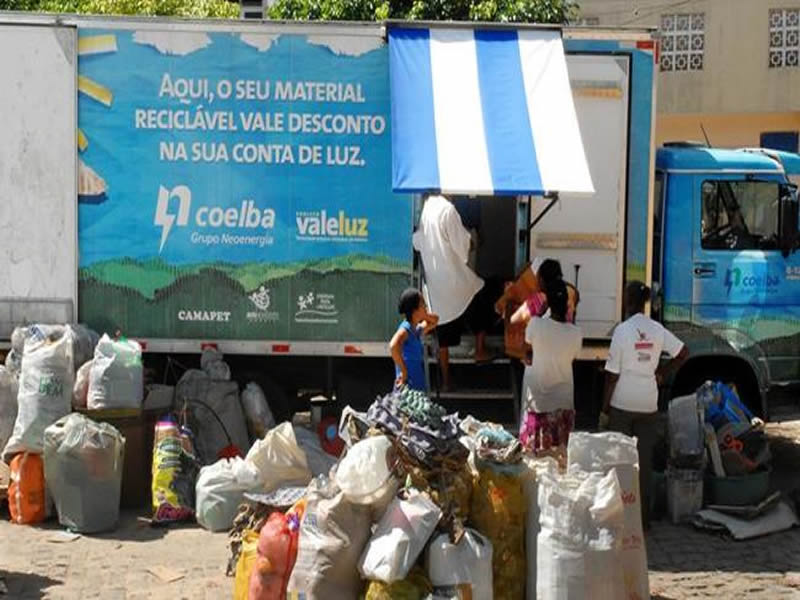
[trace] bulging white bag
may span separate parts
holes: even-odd
[[[79,413],[71,413],[47,428],[44,435],[44,472],[48,490],[52,493],[61,525],[77,531],[89,533],[112,530],[116,526],[119,516],[125,447],[125,438],[109,423],[98,423]]]
[[[407,499],[395,498],[390,504],[378,524],[359,561],[359,570],[365,579],[382,581],[388,583],[405,579],[437,525],[442,515],[441,511],[433,501],[423,494],[413,491]]]
[[[585,432],[573,432],[570,436],[568,444],[568,471],[576,469],[604,474],[612,470],[616,472],[622,491],[625,518],[622,543],[623,549],[620,558],[625,583],[624,598],[649,598],[649,583],[647,559],[641,516],[641,499],[639,487],[639,472],[637,442],[635,438],[616,432],[607,432],[592,434]]]
[[[14,374],[4,366],[0,366],[0,451],[4,448],[12,434],[17,414],[18,381],[16,375]]]
[[[464,534],[458,544],[453,544],[447,534],[442,534],[434,538],[429,547],[427,557],[427,571],[435,596],[450,598],[470,598],[474,600],[492,600],[493,596],[492,577],[493,579],[492,560],[493,550],[490,540],[473,529],[465,529]]]
[[[210,531],[225,531],[230,529],[246,492],[260,489],[259,473],[255,466],[238,457],[231,459],[222,459],[211,465],[201,468],[196,484],[196,519],[199,524]]]
[[[555,477],[558,473],[558,465],[556,460],[552,457],[535,458],[526,454],[523,458],[524,469],[522,475],[526,506],[526,512],[525,539],[527,572],[526,577],[526,599],[531,600],[537,600],[536,588],[537,570],[537,541],[540,528],[540,514],[538,494],[539,481],[543,475],[548,474]]]
[[[251,382],[246,385],[241,397],[241,401],[245,416],[247,426],[251,439],[260,439],[264,437],[268,431],[276,425],[274,417],[271,411],[264,393],[261,387],[256,382]]]
[[[362,590],[362,582],[357,569],[359,558],[370,536],[371,516],[370,507],[349,502],[333,480],[320,476],[312,481],[308,488],[306,509],[300,527],[297,557],[287,587],[290,598],[304,598],[308,600],[356,600]]]
[[[623,574],[619,567],[624,516],[621,488],[615,472],[611,471],[603,476],[598,473],[586,473],[576,469],[565,475],[543,473],[539,480],[540,531],[537,542],[537,598],[541,600],[568,600],[588,598],[595,600],[615,600],[633,598],[624,592]]]
[[[18,411],[12,435],[3,452],[4,459],[7,463],[14,454],[25,451],[35,453],[42,453],[44,448],[44,430],[70,412],[74,378],[72,351],[71,343],[66,334],[56,340],[31,338],[26,339],[22,362],[18,393]]]
[[[291,423],[285,422],[268,432],[264,438],[256,442],[247,453],[246,461],[254,465],[258,471],[263,493],[267,493],[285,485],[297,485],[304,486],[308,484],[312,477],[305,454],[297,443]]]
[[[141,356],[141,346],[135,341],[122,339],[114,341],[105,333],[96,347],[90,373],[87,406],[90,410],[125,408],[141,408],[143,397],[143,370]]]

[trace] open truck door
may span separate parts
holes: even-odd
[[[517,265],[514,254],[518,246],[518,229],[527,230],[528,223],[519,223],[520,212],[509,200],[533,197],[545,198],[551,207],[561,193],[586,196],[595,193],[577,120],[560,28],[485,28],[401,23],[388,26],[392,114],[392,184],[395,192],[440,193],[461,201],[470,196],[481,205],[478,210],[482,221],[495,218],[506,219],[506,227],[483,227],[482,246],[496,254],[510,254],[512,267]],[[503,269],[486,272],[477,271],[485,278],[501,275]],[[434,295],[428,304],[437,313],[437,299]],[[474,395],[497,398],[479,389]]]

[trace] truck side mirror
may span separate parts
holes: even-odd
[[[798,193],[797,186],[792,184],[781,184],[779,192],[779,243],[782,254],[786,257],[793,252],[797,250],[800,239],[800,235],[798,231],[798,217],[800,213],[798,205]]]

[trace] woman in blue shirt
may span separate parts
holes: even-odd
[[[422,341],[422,336],[432,331],[438,323],[439,317],[434,314],[428,313],[426,305],[421,293],[417,289],[409,288],[400,295],[398,310],[405,318],[390,341],[391,354],[396,368],[396,388],[406,385],[412,389],[426,391],[424,368],[424,351]]]

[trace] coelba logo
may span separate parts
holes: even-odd
[[[275,212],[272,208],[260,209],[253,200],[244,200],[239,207],[225,207],[217,205],[206,205],[199,207],[192,216],[192,192],[186,185],[178,185],[170,190],[160,185],[154,221],[154,225],[161,227],[159,254],[163,249],[173,227],[184,227],[190,224],[200,229],[208,229],[217,230],[222,228],[269,229],[274,228]],[[245,244],[251,245],[264,241],[259,237],[248,237],[212,234],[214,235],[193,235],[192,242],[213,245],[221,243],[238,245]],[[170,212],[171,204],[173,200],[177,200],[177,212]]]
[[[324,209],[320,211],[305,211],[296,213],[297,238],[301,240],[365,241],[369,238],[369,219],[361,217],[351,217],[341,210],[335,215],[331,215]]]
[[[769,291],[779,285],[781,279],[776,275],[748,273],[742,274],[741,268],[735,267],[736,268],[727,269],[724,284],[727,290],[727,294],[730,295],[733,289],[762,290]]]

